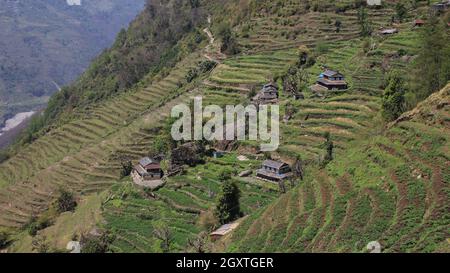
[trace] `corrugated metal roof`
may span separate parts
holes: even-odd
[[[211,235],[218,235],[222,236],[225,235],[233,230],[238,227],[239,223],[229,223],[231,224],[227,224],[223,225],[219,228],[210,234]]]
[[[322,73],[324,75],[328,77],[332,77],[338,75],[343,76],[342,74],[336,71],[332,70],[326,70],[326,71]]]
[[[147,171],[139,164],[135,166],[134,168],[141,176],[145,176],[143,175],[147,174]]]
[[[286,163],[279,161],[269,160],[265,160],[262,165],[264,166],[268,166],[269,167],[278,169],[282,167],[283,165],[287,165]]]
[[[142,158],[139,162],[140,165],[145,167],[146,166],[153,163],[158,163],[154,161],[148,157],[143,157],[145,158]]]

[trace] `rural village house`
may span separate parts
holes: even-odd
[[[160,180],[163,176],[163,172],[162,170],[159,162],[149,158],[150,157],[143,157],[139,162],[134,168],[132,174],[134,180],[140,180],[144,181],[153,180]]]
[[[346,89],[349,87],[348,86],[343,75],[343,74],[340,73],[336,71],[331,70],[327,70],[320,74],[316,83],[318,88],[319,86],[328,90],[333,90],[337,89],[338,90]],[[313,86],[312,90],[315,87]]]
[[[278,93],[278,87],[273,83],[269,83],[265,85],[264,85],[262,89],[259,92],[253,99],[253,100],[259,104],[267,104],[276,103],[278,99],[279,94]]]
[[[269,160],[265,160],[262,164],[261,168],[257,170],[256,174],[257,178],[258,178],[275,182],[278,182],[288,178],[292,176],[292,172],[290,166],[286,163],[279,161]]]

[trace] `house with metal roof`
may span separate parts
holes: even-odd
[[[274,182],[278,182],[282,180],[286,179],[292,176],[292,171],[289,165],[286,163],[280,161],[270,160],[265,160],[262,164],[261,168],[256,171],[256,177],[263,180],[266,180]]]
[[[148,157],[145,157],[138,161],[140,162],[134,167],[133,173],[139,177],[143,180],[157,180],[161,179],[163,175],[163,171],[162,170],[159,162],[155,160]]]
[[[330,90],[339,89],[337,90],[347,89],[348,87],[347,83],[346,83],[344,75],[340,73],[337,71],[327,69],[322,73],[320,74],[318,80],[317,78],[316,84],[326,88],[326,89]]]

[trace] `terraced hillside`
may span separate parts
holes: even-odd
[[[172,72],[149,86],[106,102],[102,105],[87,112],[84,116],[54,130],[25,148],[16,156],[1,165],[0,177],[2,186],[0,190],[1,202],[1,212],[0,222],[2,226],[18,227],[26,223],[32,214],[37,214],[47,208],[49,200],[60,186],[80,193],[87,193],[104,189],[108,187],[119,179],[120,165],[122,158],[137,159],[150,151],[153,136],[152,130],[170,114],[171,107],[183,101],[187,102],[192,94],[186,87],[181,87],[186,72],[198,62],[199,54],[193,54],[180,63]]]
[[[104,227],[112,231],[116,237],[112,245],[112,251],[119,252],[160,252],[159,239],[154,236],[155,229],[161,226],[168,227],[174,240],[171,250],[175,252],[188,250],[187,244],[188,240],[195,239],[204,229],[202,222],[203,215],[214,206],[216,196],[220,191],[221,183],[218,177],[221,169],[232,169],[239,172],[249,168],[254,168],[260,164],[260,160],[239,161],[234,153],[230,153],[219,159],[210,158],[205,164],[189,169],[186,174],[169,178],[164,187],[149,195],[134,186],[129,182],[121,186],[117,185],[112,189],[113,196],[104,207],[103,216],[107,223]],[[257,209],[265,206],[278,196],[277,185],[259,182],[249,183],[242,179],[236,178],[238,185],[242,192],[241,209],[246,216]]]
[[[411,67],[413,56],[417,54],[418,33],[408,21],[397,25],[400,33],[390,36],[365,39],[360,37],[357,12],[353,7],[337,14],[332,4],[326,6],[320,11],[307,10],[305,1],[277,1],[282,3],[275,13],[262,4],[270,1],[251,1],[256,7],[232,29],[242,52],[231,57],[220,52],[221,43],[215,20],[221,14],[212,14],[207,27],[202,32],[211,42],[181,59],[174,68],[167,68],[149,81],[143,81],[130,91],[93,105],[62,126],[57,126],[0,165],[0,226],[17,228],[26,225],[31,217],[45,211],[60,187],[73,191],[81,198],[102,192],[108,197],[102,200],[99,226],[116,235],[110,250],[118,252],[158,252],[162,250],[155,233],[161,226],[169,228],[174,241],[170,251],[187,250],[188,241],[208,231],[201,223],[214,206],[215,195],[219,192],[218,170],[230,168],[238,172],[258,168],[262,154],[255,155],[260,143],[241,141],[237,150],[220,159],[209,159],[203,164],[187,169],[186,173],[168,178],[164,186],[152,192],[138,188],[127,178],[120,178],[121,164],[125,159],[135,161],[145,155],[155,155],[154,144],[159,129],[167,119],[173,106],[182,102],[188,103],[193,96],[202,95],[204,105],[248,104],[253,91],[273,79],[280,87],[279,102],[282,116],[288,109],[294,109],[293,115],[281,124],[281,145],[272,156],[292,162],[299,154],[308,165],[305,180],[298,186],[279,196],[277,185],[246,178],[233,177],[242,191],[241,204],[245,217],[239,230],[213,247],[217,251],[363,251],[369,241],[378,240],[386,251],[436,251],[448,236],[448,122],[448,104],[425,103],[407,120],[403,120],[384,133],[379,116],[386,72],[393,68],[405,71]],[[325,68],[338,70],[345,75],[350,87],[342,91],[329,91],[322,97],[303,89],[304,99],[295,100],[282,87],[281,77],[299,58],[298,46],[308,46],[315,58],[315,64],[305,69],[311,85]],[[375,28],[391,25],[391,19],[395,12],[390,2],[385,8],[367,10]],[[325,132],[330,133],[335,146],[335,159],[323,170],[316,165],[324,153]],[[218,62],[213,70],[188,81],[186,76],[204,60]],[[444,103],[448,98],[448,87],[435,98]],[[238,161],[238,154],[246,154],[250,161]],[[433,122],[427,114],[431,108],[436,117]],[[415,17],[410,11],[408,20]]]
[[[349,150],[321,171],[311,171],[305,181],[299,186],[271,204],[267,209],[263,209],[249,217],[232,236],[229,250],[234,251],[257,252],[276,251],[285,252],[355,252],[366,251],[366,245],[372,241],[377,241],[381,244],[383,252],[421,252],[444,251],[449,235],[450,219],[448,213],[449,208],[450,158],[449,148],[450,124],[450,84],[441,91],[433,95],[411,112],[406,113],[390,126],[383,134],[366,141],[361,141],[358,146]]]

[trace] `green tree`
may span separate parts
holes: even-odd
[[[361,6],[358,11],[358,22],[360,26],[360,32],[361,36],[366,37],[371,35],[373,30],[372,29],[372,25],[368,18],[368,14],[365,7],[363,6]]]
[[[422,28],[420,36],[420,50],[415,62],[415,67],[412,80],[410,78],[412,93],[408,95],[408,105],[412,107],[419,102],[426,98],[431,94],[441,89],[450,79],[450,36],[446,33],[445,24],[436,16],[431,16],[427,22],[426,26]]]
[[[239,47],[235,38],[232,32],[231,28],[228,24],[224,24],[220,27],[219,32],[219,37],[221,37],[222,41],[221,51],[227,54],[233,55],[239,53],[240,51]]]
[[[397,19],[401,22],[402,22],[404,18],[405,18],[407,14],[407,10],[404,4],[400,2],[398,2],[395,7]]]
[[[220,224],[225,224],[230,222],[236,219],[241,216],[239,197],[240,199],[240,191],[238,187],[235,183],[230,180],[226,180],[228,181],[223,182],[221,191],[218,196],[217,201],[216,208],[214,213]]]
[[[388,84],[384,91],[382,99],[382,116],[385,121],[390,121],[394,120],[400,116],[405,110],[405,88],[404,79],[400,75],[399,71],[392,71],[388,78]]]

